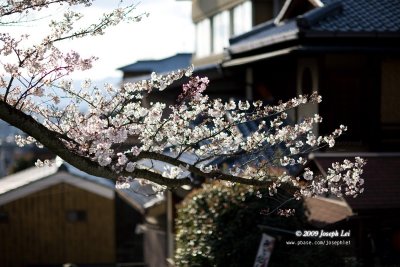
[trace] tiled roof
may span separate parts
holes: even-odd
[[[356,36],[379,37],[392,36],[400,37],[400,1],[396,0],[381,0],[377,1],[365,0],[322,0],[324,6],[315,8],[301,15],[282,21],[272,20],[256,27],[252,30],[242,35],[231,38],[230,43],[229,51],[234,54],[243,52],[291,40],[299,39],[301,35],[305,37],[318,35],[322,37]],[[290,1],[308,1],[306,0],[287,0]]]
[[[364,193],[355,198],[346,198],[346,200],[352,209],[356,211],[363,210],[396,209],[400,209],[400,174],[399,170],[400,162],[400,155],[380,154],[366,154],[361,156],[367,160],[362,177],[365,181],[364,188]],[[345,158],[350,159],[356,155],[346,155],[335,156],[333,152],[331,155],[324,156],[321,152],[321,155],[314,158],[314,160],[326,170],[334,162],[342,162]]]
[[[323,0],[324,4],[328,5],[335,3],[340,3],[342,7],[340,12],[324,18],[315,23],[312,27],[313,30],[323,31],[348,32],[400,32],[400,1],[396,0],[381,0],[377,1],[365,0],[343,0],[339,1]]]
[[[124,72],[146,72],[150,73],[152,72],[163,73],[179,69],[186,68],[191,64],[192,53],[179,53],[175,55],[170,57],[157,60],[141,60],[129,65],[122,67],[118,69]]]
[[[245,35],[238,36],[230,39],[231,47],[229,47],[230,50],[234,49],[238,46],[245,44],[249,46],[249,48],[254,49],[271,44],[279,40],[287,39],[292,38],[290,39],[296,38],[299,31],[297,26],[296,21],[290,21],[280,26],[274,25],[272,21],[265,24],[257,31],[252,31]]]

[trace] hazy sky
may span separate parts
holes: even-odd
[[[140,59],[156,59],[170,56],[178,52],[193,52],[194,48],[194,29],[191,19],[191,1],[159,0],[142,0],[136,9],[140,13],[145,11],[150,13],[150,16],[137,23],[124,24],[112,29],[104,36],[85,41],[83,46],[86,54],[93,53],[100,57],[96,67],[90,73],[97,79],[109,76],[117,76],[122,74],[114,69],[134,62]]]
[[[115,69],[142,59],[156,59],[166,57],[174,54],[178,52],[193,52],[194,46],[194,28],[191,21],[191,1],[159,0],[143,0],[138,4],[137,13],[149,12],[150,16],[137,23],[132,23],[121,25],[109,30],[106,35],[96,38],[85,40],[78,44],[80,51],[88,55],[93,54],[99,57],[96,67],[89,72],[76,74],[76,77],[83,78],[90,74],[91,79],[102,79],[109,76],[120,76],[121,72]],[[91,9],[87,16],[93,16],[103,13],[100,6]],[[111,8],[110,4],[101,7],[105,8]]]
[[[150,16],[137,23],[126,23],[109,29],[104,36],[87,38],[83,40],[69,41],[63,44],[64,48],[77,50],[83,55],[94,55],[100,58],[93,69],[89,71],[74,74],[74,78],[79,79],[90,78],[93,80],[101,80],[108,77],[121,77],[121,72],[115,69],[134,62],[141,59],[157,59],[173,55],[178,52],[193,52],[194,48],[194,29],[191,19],[191,1],[161,0],[143,0],[133,2],[138,3],[136,11],[139,14],[145,12],[149,12]],[[92,7],[83,9],[85,16],[89,20],[102,14],[118,4],[119,0],[99,0]],[[15,27],[10,30],[14,32],[21,31],[30,32],[31,36],[38,36],[44,32],[47,24],[46,20],[41,18],[38,22],[33,22],[23,27]],[[51,10],[49,15],[52,19],[57,16],[53,14],[62,14],[63,9],[58,8],[57,10]]]

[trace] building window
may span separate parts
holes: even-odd
[[[213,35],[212,33],[213,39],[213,53],[222,53],[224,48],[228,46],[229,45],[230,29],[230,20],[229,13],[228,11],[224,11],[220,13],[219,13],[213,17],[212,25],[213,27]]]
[[[253,22],[252,7],[251,1],[247,1],[235,7],[234,6],[232,13],[233,17],[232,22],[233,20],[233,28],[232,26],[233,31],[232,34],[234,35],[238,35],[248,31],[252,29]]]
[[[69,222],[85,222],[87,219],[87,212],[83,210],[70,210],[66,212],[66,220]]]
[[[233,35],[241,34],[252,29],[253,23],[252,5],[251,1],[246,1],[230,10],[226,10],[214,15],[211,19],[209,18],[199,21],[196,25],[196,57],[201,57],[208,56],[213,53],[222,53],[225,47],[229,46],[229,38]]]
[[[211,52],[211,26],[210,19],[204,19],[196,24],[196,56],[199,57],[206,56],[210,54]]]

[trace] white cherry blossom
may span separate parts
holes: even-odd
[[[113,179],[120,188],[128,187],[131,179],[140,179],[141,184],[151,183],[155,190],[160,193],[167,187],[173,188],[197,183],[194,177],[225,181],[229,184],[240,183],[267,187],[273,196],[282,183],[291,183],[299,189],[294,195],[312,196],[326,193],[355,196],[363,191],[362,169],[366,162],[359,158],[334,164],[327,171],[326,177],[313,172],[307,166],[306,154],[321,147],[333,147],[336,140],[348,129],[342,125],[330,134],[318,137],[314,132],[315,126],[323,121],[317,113],[296,124],[288,124],[288,111],[309,103],[320,103],[322,98],[317,94],[301,95],[274,105],[267,105],[260,101],[232,100],[225,102],[220,99],[211,99],[204,93],[210,81],[205,77],[192,76],[193,66],[166,74],[152,73],[149,79],[115,86],[106,83],[103,87],[95,87],[89,78],[76,88],[68,77],[73,71],[90,69],[96,61],[96,57],[83,57],[76,51],[63,51],[57,46],[60,41],[103,34],[108,27],[115,26],[123,20],[137,21],[146,14],[133,15],[134,6],[127,5],[111,11],[103,16],[99,22],[77,30],[75,24],[83,15],[72,11],[67,11],[61,20],[50,22],[48,34],[35,45],[27,45],[28,35],[16,36],[4,33],[0,35],[0,53],[3,59],[0,80],[0,118],[26,132],[28,137],[16,136],[16,141],[19,146],[30,144],[44,145],[71,164],[91,174]],[[16,1],[12,4],[0,6],[0,16],[4,23],[11,23],[9,14],[20,14],[27,11],[36,12],[52,4],[50,0]],[[145,97],[163,90],[169,90],[168,86],[182,78],[183,84],[182,91],[173,105],[158,102],[145,104]],[[71,5],[82,4],[90,7],[92,0],[66,0],[57,2]],[[245,133],[239,129],[250,123],[257,126]],[[293,170],[302,171],[299,180],[294,177]],[[70,99],[67,105],[60,105],[61,100]],[[38,161],[37,165],[42,166],[51,162]],[[161,163],[166,169],[158,168]]]

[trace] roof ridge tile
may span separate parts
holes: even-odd
[[[342,11],[343,7],[341,1],[334,1],[321,7],[313,9],[309,11],[304,14],[297,17],[296,19],[297,25],[301,28],[309,28],[313,25],[315,24],[322,19],[326,19],[329,15],[330,16],[337,14]]]

